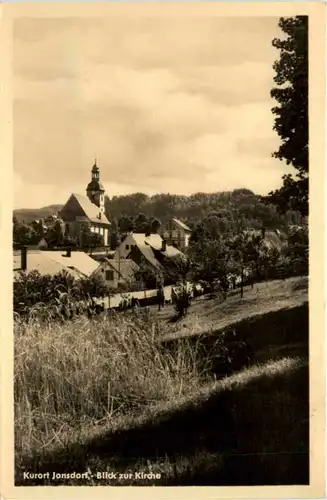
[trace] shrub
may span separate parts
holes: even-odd
[[[20,272],[14,281],[13,294],[13,311],[23,317],[29,316],[32,312],[42,312],[51,317],[57,311],[58,315],[64,306],[67,307],[72,305],[76,309],[75,305],[88,300],[92,297],[101,297],[110,294],[110,290],[105,283],[102,277],[94,276],[86,277],[76,280],[73,276],[66,272],[62,272],[55,275],[41,275],[38,271],[34,270],[30,272]]]
[[[191,304],[191,299],[190,294],[187,289],[186,286],[181,286],[176,290],[174,291],[173,298],[173,303],[176,311],[179,317],[181,317],[188,313],[187,312]]]

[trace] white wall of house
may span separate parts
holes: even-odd
[[[126,258],[132,249],[134,244],[136,246],[136,242],[134,238],[133,234],[129,234],[119,246],[116,250],[114,255],[114,259],[117,259]]]
[[[109,232],[107,228],[105,228],[104,231],[104,241],[105,245],[108,245],[109,243]]]
[[[108,263],[104,262],[99,266],[99,267],[96,272],[97,275],[101,275],[107,285],[112,288],[117,288],[118,284],[118,272],[112,269],[112,268]]]
[[[190,233],[179,227],[173,226],[171,229],[165,228],[161,231],[160,232],[161,237],[167,241],[167,244],[176,246],[182,250],[188,247],[189,243]]]

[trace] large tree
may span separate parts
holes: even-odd
[[[282,188],[269,194],[269,199],[281,207],[282,212],[288,209],[299,210],[305,216],[308,212],[308,179],[309,163],[308,159],[309,153],[308,136],[308,16],[297,16],[290,18],[280,18],[279,25],[284,35],[280,38],[275,38],[271,44],[280,51],[279,60],[274,63],[275,76],[274,80],[277,86],[271,90],[271,96],[277,101],[277,105],[271,110],[275,116],[274,129],[282,139],[279,149],[272,155],[292,166],[296,169],[295,179],[292,174],[284,175]]]

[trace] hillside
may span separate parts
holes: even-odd
[[[33,323],[27,327],[17,324],[16,393],[22,400],[16,400],[16,484],[121,485],[240,485],[309,484],[308,310],[307,278],[292,278],[287,280],[266,282],[246,290],[242,300],[234,292],[220,305],[214,299],[194,301],[187,318],[178,323],[171,324],[172,306],[157,316],[152,314],[145,320],[124,314],[89,321],[82,318],[74,323],[48,325],[46,329]],[[216,353],[214,341],[222,330],[236,332],[236,340],[247,339],[254,351],[251,365],[217,381],[209,374],[202,372],[201,365]],[[87,479],[64,478],[22,481],[23,470],[64,473],[89,471]],[[116,478],[96,478],[96,471],[117,473]],[[172,327],[176,336],[167,342],[168,351],[159,339],[167,339]],[[160,475],[147,478],[134,477],[140,471]],[[27,401],[34,402],[33,419],[31,406],[25,407]],[[199,343],[200,338],[208,348],[205,352]],[[48,382],[38,386],[42,380]]]
[[[57,471],[59,478],[55,481],[34,479],[27,484],[38,485],[141,485],[210,485],[221,486],[309,484],[309,414],[308,369],[307,362],[300,358],[282,358],[282,359],[253,367],[243,372],[205,387],[197,393],[149,411],[136,419],[128,418],[122,421],[120,429],[112,430],[95,431],[93,436],[85,439],[81,437],[64,448],[60,447],[43,458],[42,462],[32,461],[33,472]],[[65,479],[59,475],[89,471],[89,476],[84,480]],[[96,478],[96,471],[117,473],[113,476]],[[154,474],[150,479],[134,476],[141,471]],[[17,486],[24,484],[19,473],[16,479]],[[31,462],[26,461],[22,469],[31,469]]]
[[[63,206],[62,204],[55,204],[47,206],[33,209],[14,209],[13,214],[19,222],[31,223],[34,219],[46,218],[52,215],[56,215],[60,211]]]
[[[158,218],[162,223],[166,222],[172,217],[176,217],[187,222],[191,227],[195,227],[198,222],[211,213],[219,214],[219,217],[226,221],[235,218],[243,220],[246,227],[263,227],[280,228],[285,223],[285,218],[278,213],[275,207],[264,202],[262,197],[246,189],[238,189],[228,192],[204,193],[197,193],[190,195],[157,194],[152,196],[148,196],[142,193],[109,197],[105,195],[105,209],[107,217],[112,221],[119,220],[123,218],[135,218],[139,214],[144,214],[148,217]],[[13,214],[21,221],[30,222],[36,218],[44,218],[59,211],[63,205],[56,204],[36,209],[16,209]],[[288,217],[295,218],[294,222],[298,222],[299,214],[291,213]]]
[[[207,335],[227,329],[232,329],[243,322],[257,319],[262,316],[283,310],[290,310],[308,303],[308,277],[295,277],[284,280],[273,280],[254,284],[253,289],[250,285],[244,288],[244,297],[240,298],[240,290],[235,290],[229,293],[227,300],[222,302],[216,299],[210,299],[202,297],[194,301],[187,316],[170,325],[169,334],[165,340],[177,338]],[[164,320],[171,321],[174,314],[173,308],[167,308],[160,313],[160,317]]]

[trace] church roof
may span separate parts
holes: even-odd
[[[88,197],[84,195],[73,193],[72,195],[77,201],[81,207],[85,214],[91,222],[100,224],[105,224],[110,225],[110,223],[104,213],[101,213],[101,220],[99,217],[100,212],[99,207],[98,207],[90,201]]]
[[[87,191],[105,191],[105,190],[102,184],[99,180],[95,179],[92,179],[87,186]]]

